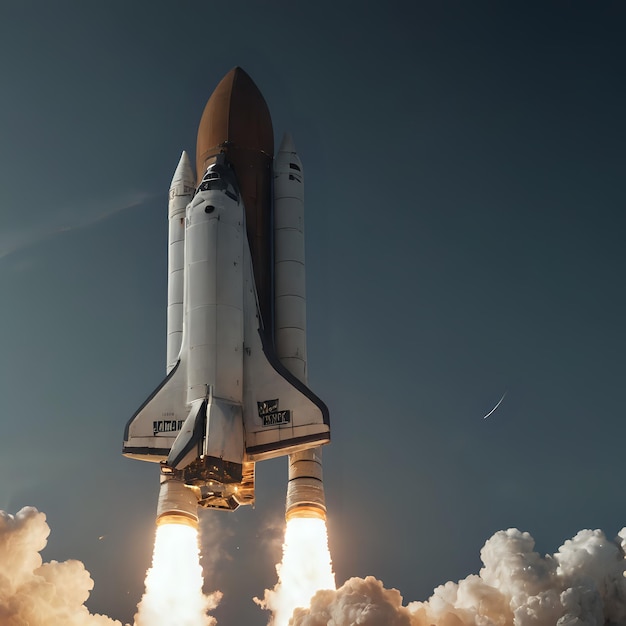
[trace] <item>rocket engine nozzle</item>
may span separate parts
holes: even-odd
[[[157,526],[164,524],[178,524],[187,525],[197,529],[199,521],[197,512],[198,504],[198,497],[192,488],[188,487],[180,480],[162,474],[157,509],[157,515],[156,522]]]
[[[307,450],[289,455],[289,480],[287,492],[285,517],[287,522],[293,518],[313,518],[326,520],[326,513],[325,498],[322,474],[321,448]]]

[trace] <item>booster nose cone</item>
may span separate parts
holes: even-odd
[[[197,512],[198,502],[196,495],[190,488],[186,487],[182,481],[162,476],[157,509],[157,517],[156,522],[157,526],[163,524],[178,524],[187,525],[197,529],[198,527],[198,516]]]
[[[292,154],[296,152],[294,142],[291,133],[285,132],[282,139],[278,152],[281,153],[283,152]]]
[[[179,181],[189,184],[194,185],[195,183],[192,166],[187,152],[183,150],[178,164],[172,179],[172,186]]]
[[[192,199],[195,189],[195,180],[191,163],[186,151],[183,151],[173,177],[170,185],[168,209],[169,219],[181,216],[184,216],[186,206]]]

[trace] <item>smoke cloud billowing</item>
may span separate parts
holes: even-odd
[[[399,590],[384,588],[383,583],[373,577],[348,579],[340,588],[320,591],[313,596],[309,608],[297,608],[288,623],[292,626],[545,626],[626,626],[626,531],[625,527],[614,540],[608,540],[601,530],[583,530],[562,545],[555,554],[542,556],[534,551],[534,541],[530,534],[514,529],[498,532],[486,542],[481,552],[483,566],[478,575],[471,575],[457,583],[449,582],[436,588],[428,601],[405,604]],[[46,545],[50,531],[44,514],[29,506],[13,515],[0,511],[0,626],[122,626],[121,622],[102,615],[92,615],[84,604],[95,584],[82,564],[75,560],[43,563],[40,553]],[[208,606],[202,606],[202,617],[193,623],[203,624],[216,623],[206,613]]]
[[[457,583],[449,582],[437,588],[427,602],[412,602],[405,606],[399,591],[385,589],[381,582],[372,577],[350,579],[336,591],[320,591],[313,598],[308,609],[296,609],[290,622],[291,626],[348,626],[356,624],[363,626],[624,626],[626,622],[626,588],[624,551],[626,547],[626,527],[612,542],[599,530],[584,530],[560,547],[556,554],[543,556],[534,551],[534,541],[530,534],[514,529],[498,532],[488,540],[481,551],[483,566],[478,575],[471,575]]]
[[[25,507],[13,516],[0,510],[0,625],[8,626],[121,626],[120,622],[104,616],[91,614],[84,604],[95,584],[81,562],[74,560],[43,563],[40,552],[46,545],[50,530],[44,514],[32,507]]]

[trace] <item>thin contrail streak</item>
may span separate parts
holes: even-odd
[[[32,229],[6,231],[0,232],[0,261],[16,252],[26,248],[51,239],[59,234],[78,229],[89,227],[118,213],[138,206],[158,196],[158,194],[150,194],[146,192],[136,192],[108,200],[100,201],[96,206],[86,207],[75,206],[65,210],[62,214],[48,216],[48,221],[39,224]]]
[[[493,414],[500,405],[504,399],[506,395],[507,392],[505,392],[501,398],[492,410],[483,417],[483,419],[487,419],[489,416]]]

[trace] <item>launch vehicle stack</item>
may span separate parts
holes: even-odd
[[[197,177],[184,151],[173,177],[169,201],[167,338],[167,376],[126,425],[123,453],[128,457],[161,463],[161,486],[157,516],[159,522],[176,522],[197,525],[197,506],[230,510],[254,502],[254,465],[257,461],[289,455],[289,474],[286,517],[325,517],[320,446],[330,441],[328,408],[307,386],[303,168],[290,135],[285,135],[274,160],[273,131],[268,107],[256,85],[241,68],[235,68],[223,78],[208,101],[199,126],[196,159]]]

